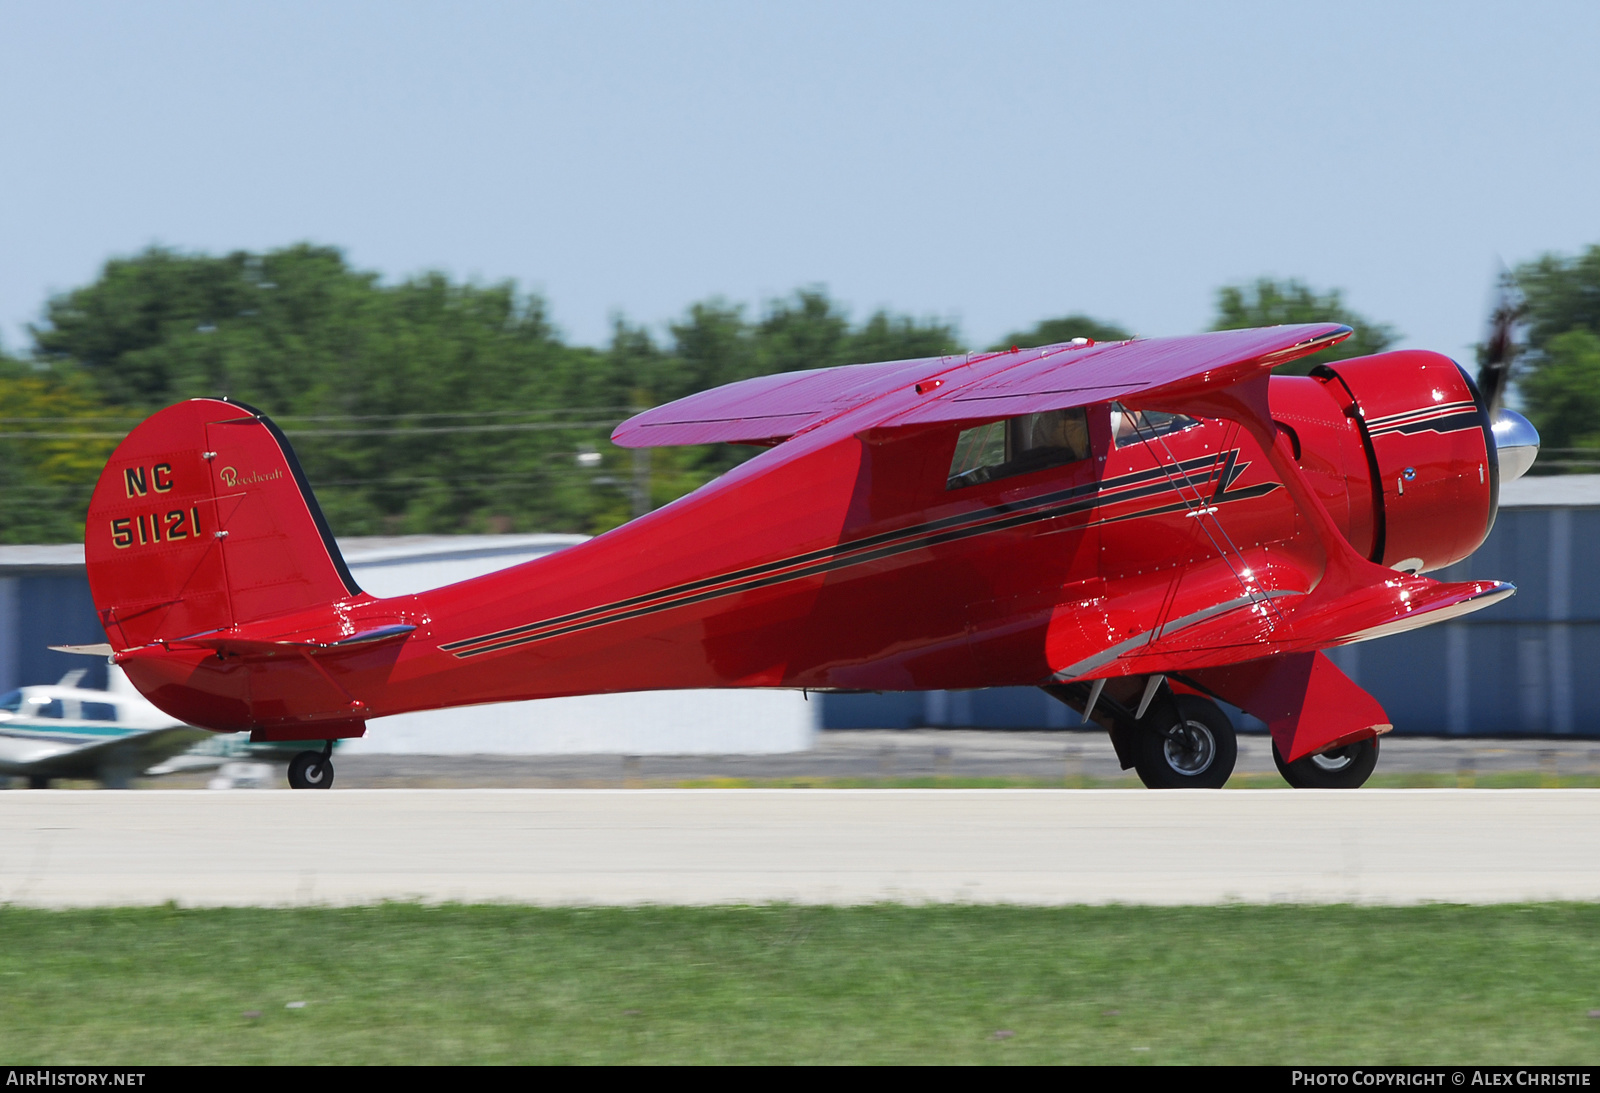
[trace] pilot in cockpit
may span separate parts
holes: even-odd
[[[1037,463],[1043,467],[1087,458],[1090,452],[1087,416],[1081,407],[1021,416],[1011,420],[1010,459],[1012,463]]]

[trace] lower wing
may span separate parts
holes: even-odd
[[[1219,666],[1281,654],[1308,652],[1377,638],[1441,622],[1490,606],[1516,592],[1512,584],[1496,581],[1445,582],[1395,573],[1391,579],[1328,598],[1283,588],[1249,587],[1229,598],[1177,606],[1165,619],[1140,634],[1055,669],[1055,679],[1063,682],[1090,676],[1152,674]]]

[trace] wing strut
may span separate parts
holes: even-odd
[[[1162,437],[1152,429],[1148,438],[1145,428],[1133,421],[1134,430],[1144,448],[1164,473],[1187,508],[1187,515],[1193,518],[1209,540],[1219,559],[1227,566],[1251,605],[1270,611],[1282,623],[1288,623],[1270,595],[1247,577],[1248,568],[1244,563],[1243,553],[1234,541],[1219,517],[1215,506],[1208,505],[1199,485],[1195,483],[1190,471],[1186,470]],[[1169,603],[1151,634],[1152,640],[1161,633],[1168,620],[1171,608]],[[1211,523],[1226,542],[1225,547],[1211,531]],[[1159,453],[1152,443],[1152,437],[1161,446]],[[1122,409],[1121,403],[1113,403],[1113,411]],[[1218,464],[1214,459],[1208,479]]]
[[[1324,554],[1324,570],[1316,579],[1310,596],[1296,608],[1296,614],[1339,596],[1393,578],[1396,574],[1358,555],[1347,541],[1295,462],[1289,440],[1272,423],[1268,394],[1269,373],[1261,372],[1225,387],[1201,387],[1179,398],[1138,398],[1126,400],[1138,408],[1235,420],[1252,435],[1311,527]]]

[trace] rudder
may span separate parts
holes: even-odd
[[[284,434],[263,413],[231,400],[202,398],[167,407],[140,424],[116,448],[100,477],[89,504],[85,540],[85,557],[91,593],[110,642],[117,651],[201,634],[361,595]]]

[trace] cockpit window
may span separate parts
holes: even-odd
[[[1089,435],[1086,411],[1080,407],[1021,416],[963,430],[959,435],[947,482],[949,490],[1083,460],[1089,457]]]
[[[17,713],[21,708],[23,698],[21,690],[13,690],[0,695],[0,712]]]
[[[1188,416],[1157,411],[1130,411],[1117,404],[1113,404],[1111,417],[1114,442],[1119,449],[1183,430],[1199,424],[1197,420]]]

